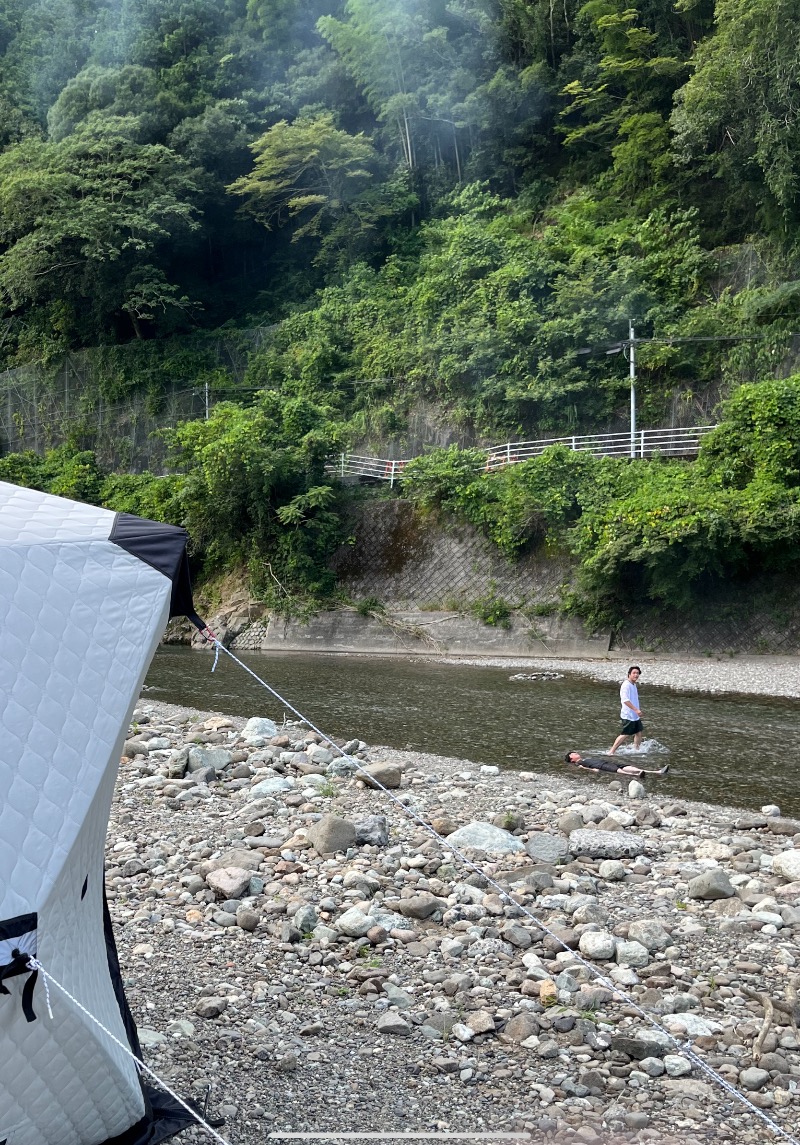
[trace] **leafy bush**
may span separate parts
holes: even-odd
[[[93,453],[63,446],[41,457],[30,452],[0,458],[0,479],[141,516],[185,526],[189,532],[194,560],[206,574],[248,565],[254,587],[269,603],[285,609],[329,594],[335,581],[326,562],[341,537],[338,489],[326,478],[325,461],[342,447],[342,427],[330,417],[330,409],[304,398],[290,398],[268,390],[248,409],[227,402],[217,405],[208,420],[183,423],[167,434],[173,475],[102,475]]]
[[[471,605],[470,610],[475,617],[486,625],[510,629],[513,606],[492,587],[486,595],[475,600]]]
[[[506,556],[513,557],[526,548],[548,539],[554,541],[579,514],[578,492],[594,475],[600,464],[588,454],[574,452],[562,446],[551,446],[541,456],[494,471],[484,452],[477,450],[460,450],[456,447],[437,451],[408,463],[403,472],[403,490],[408,497],[423,508],[455,513],[485,531]]]
[[[90,451],[82,451],[68,445],[64,445],[48,451],[42,456],[30,451],[18,454],[10,454],[0,460],[0,480],[46,492],[63,497],[95,504],[100,503],[103,478],[94,453]]]
[[[726,485],[742,488],[759,476],[770,478],[793,488],[800,483],[800,374],[789,378],[742,385],[723,406],[721,424],[705,440],[702,452],[703,472],[717,471]]]
[[[182,478],[176,475],[158,476],[147,472],[140,474],[110,474],[103,483],[101,494],[102,505],[117,512],[126,512],[146,519],[161,521],[178,525],[182,525],[182,507],[180,497]]]

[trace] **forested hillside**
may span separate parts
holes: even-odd
[[[0,0],[0,368],[57,363],[65,352],[90,348],[115,365],[102,376],[107,396],[141,384],[158,404],[159,358],[202,331],[268,328],[238,388],[213,361],[202,365],[222,397],[208,421],[188,423],[173,434],[175,478],[159,481],[100,473],[92,452],[91,417],[72,426],[67,443],[43,458],[20,454],[0,460],[0,475],[186,522],[207,568],[250,560],[263,590],[278,580],[318,595],[332,586],[324,561],[340,533],[340,491],[323,473],[326,457],[355,441],[398,434],[421,399],[486,441],[607,428],[625,410],[625,361],[604,351],[636,321],[639,336],[664,339],[638,349],[642,423],[707,416],[717,397],[732,397],[732,421],[695,465],[613,463],[576,483],[577,461],[557,509],[545,465],[476,481],[463,504],[434,484],[461,459],[435,457],[406,483],[421,502],[468,514],[494,534],[497,498],[514,500],[505,549],[548,541],[571,547],[585,568],[585,592],[611,610],[622,607],[630,585],[650,599],[675,599],[675,587],[794,559],[798,440],[796,381],[769,382],[793,374],[800,319],[798,252],[800,0],[290,0]],[[740,384],[763,383],[772,399],[735,396]],[[764,439],[747,440],[746,418],[759,420]],[[147,359],[146,377],[129,365]]]

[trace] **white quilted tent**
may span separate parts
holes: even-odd
[[[0,1145],[142,1145],[163,1140],[186,1126],[187,1116],[142,1087],[134,1062],[57,990],[51,987],[52,1021],[48,1015],[41,978],[26,969],[29,953],[106,1027],[138,1053],[136,1034],[122,991],[104,898],[103,855],[109,811],[122,745],[146,671],[170,614],[194,615],[188,585],[184,531],[0,482],[0,961]]]

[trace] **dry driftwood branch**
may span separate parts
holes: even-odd
[[[798,1001],[798,989],[800,985],[800,973],[791,979],[787,986],[785,999],[777,999],[763,992],[756,991],[746,986],[741,987],[742,993],[746,996],[761,1003],[764,1009],[764,1017],[762,1025],[752,1051],[754,1061],[758,1061],[762,1053],[763,1047],[774,1020],[776,1010],[780,1015],[788,1017],[794,1033],[798,1034],[798,1021],[800,1021],[800,1005]]]
[[[752,1052],[753,1059],[756,1063],[760,1059],[765,1041],[773,1022],[775,1008],[772,999],[767,994],[761,994],[760,999],[764,1008],[764,1017],[761,1029],[754,1044]]]

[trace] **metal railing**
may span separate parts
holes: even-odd
[[[524,442],[512,442],[480,449],[486,456],[486,461],[480,468],[490,472],[539,456],[550,446],[562,445],[574,451],[588,452],[597,457],[626,457],[638,459],[652,458],[657,455],[665,457],[685,457],[697,455],[703,438],[717,426],[639,430],[633,436],[628,432],[572,436]],[[401,477],[405,467],[411,459],[390,459],[342,453],[338,460],[327,465],[328,471],[341,477],[356,476],[388,481],[392,486]]]

